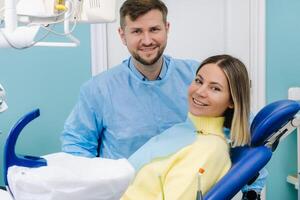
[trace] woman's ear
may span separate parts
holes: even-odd
[[[229,107],[227,108],[234,109],[234,105],[233,102],[229,102],[231,103],[227,106]]]

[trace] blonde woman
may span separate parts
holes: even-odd
[[[198,69],[194,80],[189,87],[188,94],[189,113],[186,121],[176,125],[151,139],[128,159],[138,172],[134,180],[123,196],[121,200],[156,200],[160,199],[173,200],[189,200],[196,199],[198,180],[197,174],[200,167],[206,171],[201,177],[201,191],[205,194],[218,180],[224,176],[231,166],[229,151],[229,146],[241,146],[249,144],[250,136],[249,130],[250,90],[248,74],[245,65],[239,60],[229,55],[216,55],[208,58],[202,62]],[[228,141],[224,133],[224,128],[229,128],[231,133]]]

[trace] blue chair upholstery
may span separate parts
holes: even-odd
[[[231,151],[232,166],[228,173],[204,196],[204,200],[225,200],[233,198],[241,189],[244,186],[257,175],[262,168],[268,163],[272,156],[272,150],[275,150],[278,142],[283,134],[279,134],[274,143],[275,147],[265,145],[269,138],[293,119],[294,117],[300,109],[300,105],[298,102],[290,100],[280,100],[265,106],[255,117],[251,125],[251,146],[234,148]],[[284,130],[282,133],[286,133]]]
[[[300,109],[300,104],[295,101],[289,100],[280,100],[264,107],[255,117],[251,125],[251,145],[249,146],[235,148],[231,149],[232,166],[228,173],[204,196],[204,200],[225,200],[230,199],[235,196],[235,194],[239,192],[241,188],[257,175],[257,174],[268,162],[272,156],[272,151],[276,149],[277,143],[283,135],[287,133],[284,128],[294,117]],[[23,128],[34,119],[39,116],[39,110],[37,109],[27,114],[18,121],[11,131],[6,142],[4,153],[4,168],[5,184],[9,187],[7,181],[7,171],[10,166],[15,165],[29,167],[37,167],[47,165],[46,160],[38,157],[26,156],[17,156],[15,153],[15,145],[18,137]],[[270,140],[275,134],[275,142],[270,142]]]

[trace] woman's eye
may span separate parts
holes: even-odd
[[[210,88],[214,91],[221,91],[221,89],[217,87],[212,87]]]
[[[194,82],[195,80],[195,83],[202,84],[202,80],[198,78],[195,78]]]

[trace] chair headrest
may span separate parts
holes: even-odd
[[[250,132],[251,130],[251,145],[254,146],[262,145],[273,133],[279,129],[294,117],[294,116],[300,109],[300,105],[297,101],[289,100],[285,99],[287,100],[280,100],[269,104],[260,110],[256,116],[255,117],[251,125]]]

